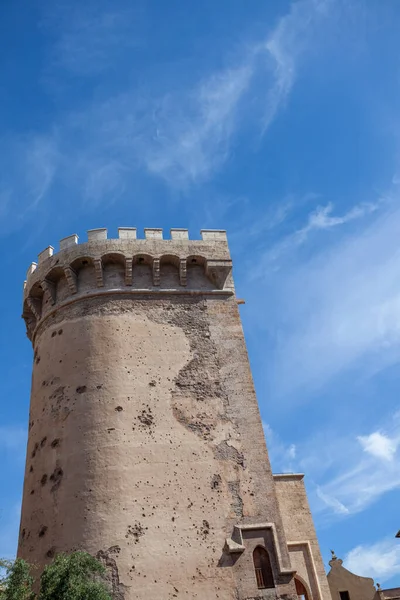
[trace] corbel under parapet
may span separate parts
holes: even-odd
[[[130,286],[132,285],[133,281],[133,258],[129,257],[128,259],[126,256],[125,261],[125,285]]]
[[[56,287],[54,283],[46,279],[45,279],[41,281],[41,286],[44,292],[44,295],[45,299],[49,301],[51,305],[54,305],[56,301]]]
[[[186,286],[187,284],[187,263],[186,259],[180,259],[179,265],[179,269],[180,285],[182,286]]]
[[[78,290],[77,283],[77,275],[75,271],[70,267],[66,267],[65,266],[64,271],[71,294],[76,294]]]
[[[94,259],[93,263],[94,263],[96,281],[96,285],[98,288],[104,286],[103,273],[103,266],[102,261],[99,257],[98,259]]]
[[[228,276],[232,269],[232,260],[215,260],[209,259],[206,263],[206,269],[205,271],[208,278],[216,285],[218,289],[223,289]]]
[[[41,316],[41,302],[38,298],[28,297],[27,300],[27,304],[37,321],[40,320]]]
[[[26,334],[29,340],[32,340],[33,334],[36,327],[37,320],[36,319],[33,315],[27,316],[29,315],[22,315],[24,319],[26,327]]]
[[[160,259],[156,258],[153,261],[152,272],[153,270],[153,285],[155,286],[159,286],[160,284]]]

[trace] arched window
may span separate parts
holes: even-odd
[[[259,589],[271,588],[275,588],[274,582],[270,560],[268,552],[262,547],[259,546],[255,548],[253,554],[253,558],[254,566],[256,577],[257,585]]]
[[[309,600],[309,597],[306,588],[302,582],[299,579],[295,578],[296,591],[298,596],[299,600]]]

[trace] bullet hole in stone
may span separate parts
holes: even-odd
[[[63,331],[63,329],[59,329],[61,330],[58,330],[58,335],[62,335]]]
[[[210,532],[210,526],[208,521],[207,520],[203,520],[201,531],[203,538],[206,538]]]
[[[55,549],[56,551],[55,547],[51,547],[46,553],[46,557],[51,558],[53,558],[55,555]]]
[[[135,544],[139,542],[140,536],[141,538],[144,534],[145,536],[145,531],[143,527],[140,522],[136,522],[134,526],[128,526],[127,532],[125,536],[126,538],[130,537],[134,537]]]
[[[151,412],[151,411],[150,407],[148,410],[143,409],[141,414],[138,417],[138,419],[143,425],[150,426],[154,424],[154,417]]]
[[[84,384],[83,386],[79,386],[76,388],[76,392],[80,394],[86,392],[87,388]]]
[[[123,411],[123,408],[121,406],[117,406],[116,408],[115,406],[115,411],[119,412]]]
[[[31,464],[29,471],[32,472],[33,472],[33,467]]]
[[[56,336],[57,334],[56,330],[55,332],[54,330],[51,335],[52,338]]]
[[[212,479],[211,482],[211,488],[214,489],[219,489],[222,481],[221,477],[219,474],[215,474]]]
[[[41,479],[41,485],[44,486],[47,482],[48,477],[47,474],[44,474]]]
[[[39,445],[36,441],[36,443],[32,451],[31,457],[35,459],[36,453],[39,449]]]
[[[48,527],[44,525],[40,528],[39,533],[39,537],[43,537],[46,533],[48,529]]]
[[[35,364],[39,364],[40,360],[40,356],[37,357],[35,362],[37,363]]]
[[[53,483],[51,490],[53,492],[57,490],[61,483],[63,475],[63,471],[61,467],[57,466],[50,477],[50,479]]]
[[[23,529],[22,530],[21,535],[22,539],[24,539],[26,534],[26,532],[25,528]]]
[[[149,384],[149,386],[153,387],[156,386],[156,382],[154,381],[150,381]]]
[[[52,441],[51,446],[52,448],[56,448],[60,446],[60,440],[61,439],[57,438]]]
[[[45,445],[47,440],[47,436],[45,436],[41,441],[40,446],[42,449]]]
[[[35,491],[36,490],[31,490],[30,495],[34,495]]]

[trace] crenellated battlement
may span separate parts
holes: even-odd
[[[163,239],[163,229],[150,228],[144,229],[144,238],[138,238],[136,228],[118,228],[118,239],[108,239],[106,228],[92,229],[87,232],[87,241],[79,244],[78,235],[74,234],[60,240],[59,251],[55,253],[51,245],[38,254],[38,262],[30,265],[24,285],[24,305],[23,316],[27,325],[28,336],[32,338],[36,329],[42,320],[59,308],[85,297],[106,294],[219,294],[232,295],[234,291],[231,273],[232,265],[225,230],[201,230],[201,240],[190,240],[187,229],[170,229],[170,239]]]
[[[175,242],[192,241],[197,243],[204,242],[225,242],[227,245],[227,236],[225,230],[209,230],[205,229],[200,231],[201,240],[189,240],[189,233],[187,229],[179,228],[170,229],[170,240],[164,238],[162,228],[145,228],[143,241],[152,240],[163,240],[171,243]],[[84,244],[96,242],[104,242],[109,240],[108,235],[108,230],[105,228],[95,228],[87,231],[87,240]],[[27,279],[35,271],[38,264],[42,264],[46,260],[54,255],[54,246],[47,246],[38,256],[38,262],[32,262],[27,272]],[[111,238],[110,241],[122,240],[137,241],[141,241],[137,236],[137,228],[129,227],[120,227],[118,230],[118,238]],[[60,251],[76,247],[79,243],[79,236],[75,233],[60,240],[59,247]]]

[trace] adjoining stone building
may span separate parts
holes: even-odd
[[[137,239],[135,228],[120,228],[118,239],[107,239],[106,229],[89,230],[87,243],[79,244],[76,234],[62,240],[57,254],[49,246],[29,268],[24,288],[23,314],[34,353],[29,432],[18,555],[43,567],[57,552],[84,549],[99,557],[107,566],[115,597],[119,600],[169,600],[173,598],[211,600],[250,600],[261,598],[327,600],[331,598],[301,475],[272,475],[248,359],[232,276],[232,264],[225,231],[202,230],[202,240],[189,240],[187,230],[173,229],[167,241],[159,229],[145,229],[145,239]]]
[[[332,600],[400,600],[400,588],[382,589],[379,583],[375,586],[373,578],[364,577],[354,574],[343,566],[343,561],[337,557],[332,550],[332,558],[329,563],[330,567],[327,577],[332,598]]]
[[[327,577],[331,593],[332,600],[374,600],[376,591],[373,579],[356,575],[343,567],[343,561],[332,552],[332,558],[329,563],[330,567]]]

